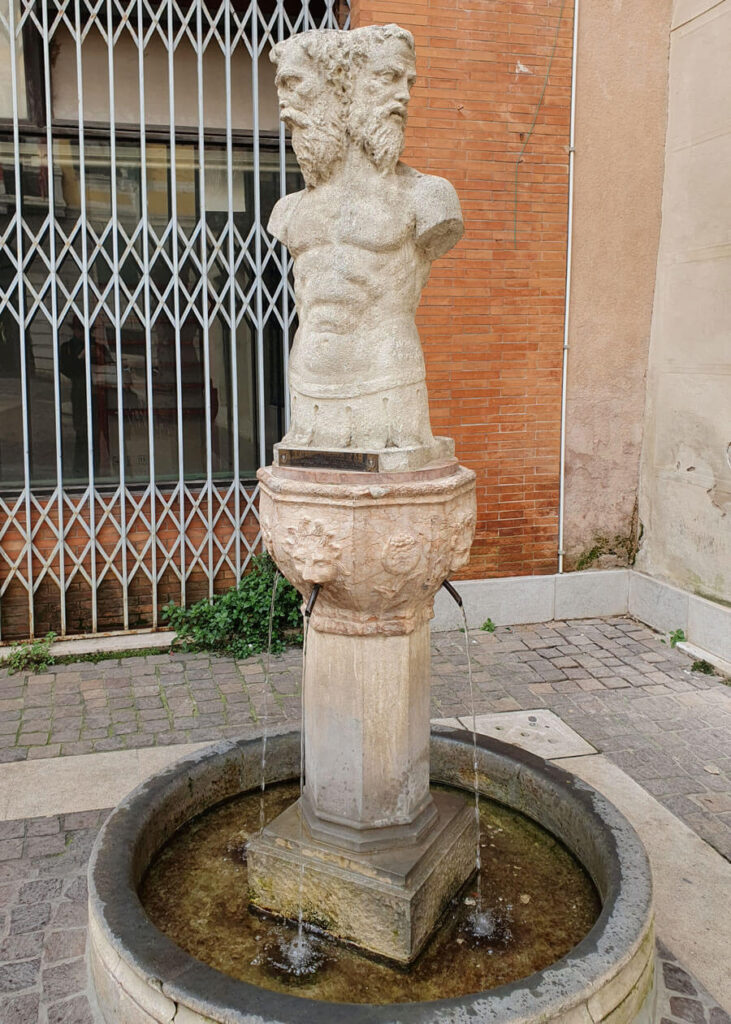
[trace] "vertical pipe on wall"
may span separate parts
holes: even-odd
[[[558,573],[563,573],[564,553],[565,488],[566,453],[567,372],[568,364],[571,285],[573,248],[572,242],[573,220],[576,95],[576,85],[578,54],[578,33],[580,0],[574,0],[570,124],[568,186],[567,241],[563,343],[560,431],[559,504],[558,545]]]

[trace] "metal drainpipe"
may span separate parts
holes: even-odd
[[[569,341],[569,326],[573,246],[572,241],[573,221],[576,93],[579,12],[580,0],[574,0],[570,125],[568,188],[567,244],[562,374],[560,442],[559,497],[558,552],[558,574],[563,573],[564,548],[566,434],[567,384],[567,376]]]

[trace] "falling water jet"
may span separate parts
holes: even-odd
[[[323,964],[325,959],[321,951],[316,947],[315,942],[307,933],[298,932],[295,937],[281,941],[276,948],[264,952],[269,966],[273,968],[278,972],[299,979],[315,975]]]
[[[311,941],[304,931],[304,886],[305,864],[302,858],[299,870],[297,938],[282,948],[282,952],[289,960],[295,973],[301,968],[303,973],[310,973],[317,968],[317,959],[314,954]],[[308,601],[303,610],[303,640],[301,690],[300,770],[300,803],[303,799],[305,782],[305,694],[307,655],[307,645],[310,620],[320,589],[320,584],[314,584]],[[304,816],[300,813],[300,843],[304,843]]]
[[[478,921],[482,912],[482,892],[481,869],[482,865],[479,796],[479,782],[476,719],[473,676],[468,624],[463,602],[461,595],[449,581],[445,580],[441,585],[450,595],[458,606],[463,623],[463,630],[465,639],[471,710],[473,754],[473,778],[476,843],[475,865],[476,869],[477,901],[477,906],[472,918]]]
[[[266,757],[268,733],[268,707],[267,696],[265,692],[265,700],[261,756],[260,806],[259,823],[259,831],[261,832],[265,826],[264,794],[266,786]],[[273,623],[276,594],[278,583],[281,577],[280,570],[276,568],[273,582],[268,625],[268,639],[265,666],[265,679],[267,686],[271,686],[271,658]]]
[[[317,951],[313,940],[305,930],[304,923],[304,878],[305,866],[302,860],[299,870],[297,924],[297,935],[293,938],[284,938],[277,942],[274,947],[263,951],[261,955],[271,967],[278,971],[296,978],[312,975],[317,972],[323,961],[323,956]],[[302,611],[303,633],[301,688],[300,774],[299,779],[300,801],[304,795],[305,774],[305,688],[307,657],[307,644],[310,620],[320,589],[320,584],[315,584],[308,600]],[[263,798],[264,792],[264,777],[262,773],[260,813],[260,833],[264,827],[265,815]],[[304,838],[304,819],[300,815],[300,843]],[[271,644],[271,618],[270,620],[270,646]],[[272,600],[272,612],[274,605],[274,594]]]

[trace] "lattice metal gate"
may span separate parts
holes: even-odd
[[[260,543],[255,472],[286,428],[286,367],[294,314],[287,253],[264,230],[272,204],[300,179],[280,127],[269,50],[273,42],[311,27],[347,28],[347,2],[320,0],[0,0],[0,625],[3,639],[45,633],[92,633],[158,626],[166,600],[186,603],[234,584]]]

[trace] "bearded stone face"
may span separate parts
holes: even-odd
[[[292,39],[276,48],[273,58],[277,66],[275,81],[279,98],[280,118],[290,130],[293,147],[307,184],[313,187],[328,179],[344,150],[346,135],[346,112],[344,92],[341,81],[344,76],[344,62],[340,58],[340,39],[326,37],[312,40],[303,35]]]
[[[386,39],[368,48],[359,62],[360,66],[355,82],[348,125],[350,135],[354,142],[361,146],[378,169],[383,172],[393,170],[404,148],[404,136],[410,92],[416,77],[413,50],[401,39],[396,37]]]

